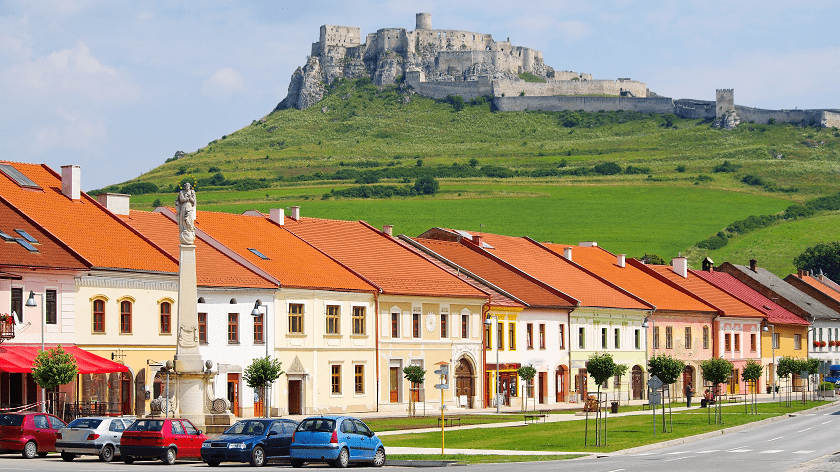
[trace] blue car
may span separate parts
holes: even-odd
[[[281,419],[249,419],[239,421],[226,430],[221,437],[203,441],[200,452],[201,459],[210,466],[217,466],[222,462],[247,462],[254,466],[259,467],[265,465],[269,459],[288,458],[290,444],[297,425],[296,421]]]
[[[321,416],[307,418],[300,423],[295,431],[290,449],[290,462],[293,467],[299,467],[308,462],[325,462],[334,467],[345,468],[352,462],[357,463],[362,462],[371,464],[375,467],[380,467],[385,464],[386,456],[384,447],[381,441],[368,427],[365,423],[356,418],[344,416]]]

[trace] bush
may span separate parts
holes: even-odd
[[[260,180],[252,178],[244,178],[233,182],[233,188],[238,191],[244,191],[270,187],[269,181],[264,180]]]
[[[713,173],[724,173],[728,172],[729,173],[735,172],[742,166],[733,164],[728,161],[724,161],[723,163],[713,167]]]
[[[755,186],[762,186],[766,183],[760,178],[749,174],[744,176],[741,180],[744,183],[748,185]]]
[[[208,168],[208,171],[209,173],[220,172],[220,168],[216,166],[212,166]]]
[[[450,104],[455,112],[458,112],[464,109],[465,103],[462,96],[458,95],[448,95],[443,101],[446,103]]]
[[[685,165],[678,165],[675,170],[680,173],[683,173],[687,170]]]
[[[136,195],[151,193],[155,193],[159,191],[159,186],[151,182],[134,182],[121,187],[120,192],[125,194]]]
[[[419,194],[428,195],[432,195],[436,194],[439,189],[439,182],[434,178],[430,176],[425,176],[417,179],[414,186],[414,190]]]
[[[152,202],[152,207],[155,208],[160,207],[161,205],[161,200],[158,198]]]
[[[563,127],[572,128],[581,124],[581,116],[577,113],[570,113],[563,119],[562,123]]]
[[[621,167],[617,163],[613,162],[608,162],[600,164],[593,167],[592,170],[595,173],[602,175],[613,175],[621,173],[622,171]]]
[[[629,175],[636,174],[649,174],[650,172],[650,168],[646,167],[638,167],[630,165],[624,170],[624,173]]]

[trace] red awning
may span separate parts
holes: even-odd
[[[0,371],[4,372],[21,373],[31,372],[35,358],[40,349],[40,345],[7,345],[0,345]],[[96,355],[72,345],[62,345],[62,349],[73,356],[76,361],[79,374],[129,372],[128,367]],[[45,345],[46,350],[53,349],[57,345]]]

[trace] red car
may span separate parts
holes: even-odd
[[[2,413],[0,417],[0,451],[5,452],[11,451],[21,452],[24,458],[31,459],[37,455],[43,457],[49,452],[55,452],[56,434],[66,425],[61,419],[46,413]]]
[[[137,420],[123,432],[120,444],[120,450],[124,463],[131,464],[135,459],[148,458],[159,459],[167,464],[174,464],[177,457],[201,459],[200,450],[203,442],[208,438],[187,419],[171,418],[144,418]]]

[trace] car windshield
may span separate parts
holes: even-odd
[[[162,420],[136,420],[126,431],[161,431],[163,427],[164,421]]]
[[[2,414],[0,417],[0,426],[21,426],[23,421],[23,415]]]
[[[225,434],[259,435],[262,435],[266,429],[266,422],[254,420],[246,420],[244,421],[239,421],[225,431]]]
[[[296,431],[324,432],[332,432],[335,428],[335,421],[331,419],[319,418],[310,418],[301,422]]]
[[[98,419],[86,418],[78,418],[70,423],[67,427],[70,428],[91,429],[95,429],[101,424],[102,420]]]

